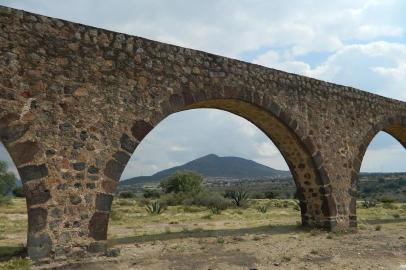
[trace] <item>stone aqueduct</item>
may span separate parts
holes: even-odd
[[[386,131],[406,146],[406,103],[386,98],[351,88],[235,60],[207,53],[12,9],[0,6],[0,138],[8,150],[18,168],[26,195],[28,214],[28,253],[34,260],[46,257],[72,256],[80,252],[104,252],[110,209],[119,178],[131,155],[145,135],[164,118],[172,113],[194,108],[218,108],[242,116],[264,131],[280,150],[291,170],[300,195],[301,217],[304,225],[343,230],[356,226],[356,182],[364,154],[369,143],[379,131]]]

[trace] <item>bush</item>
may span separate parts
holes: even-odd
[[[222,210],[226,209],[231,205],[229,201],[219,194],[214,192],[203,192],[196,195],[193,200],[193,204],[201,206],[205,206],[211,210],[213,214],[220,214]]]
[[[251,197],[253,199],[265,199],[266,197],[265,198],[265,193],[261,192],[256,192],[252,194]]]
[[[146,189],[143,194],[144,199],[145,198],[149,198],[154,199],[160,198],[160,194],[161,195],[159,191],[158,190]]]
[[[21,198],[25,197],[24,191],[22,187],[17,187],[15,188],[14,188],[12,192],[15,197],[19,197]]]
[[[377,203],[375,200],[371,200],[365,199],[364,200],[362,204],[363,207],[368,209],[369,208],[375,207]]]
[[[165,193],[190,193],[195,194],[200,192],[204,190],[203,183],[203,179],[201,175],[195,172],[191,171],[177,171],[164,180],[160,183],[160,187],[164,190]]]
[[[391,209],[393,210],[398,209],[398,206],[397,206],[392,203],[384,203],[382,207],[386,209]]]
[[[231,190],[227,190],[225,193],[225,197],[231,199],[233,203],[236,207],[244,207],[248,199],[248,193],[246,189],[246,186],[242,183],[238,183],[235,187],[235,188]]]
[[[4,205],[11,204],[11,197],[9,196],[5,196],[0,194],[0,205]]]
[[[265,198],[269,199],[273,199],[277,197],[278,195],[279,194],[271,191],[268,191],[264,193],[265,197]]]
[[[0,196],[7,196],[11,194],[13,190],[16,186],[16,183],[17,179],[14,173],[8,171],[8,167],[6,162],[0,160]]]
[[[158,215],[162,213],[166,208],[161,203],[157,201],[155,201],[148,203],[145,207],[146,211],[150,214],[153,215]]]
[[[162,203],[169,206],[182,205],[192,205],[193,203],[193,198],[194,194],[181,192],[182,193],[171,193],[162,195],[159,200]]]
[[[135,194],[133,192],[129,191],[122,191],[124,192],[120,192],[119,195],[120,198],[135,198]]]
[[[383,203],[394,203],[398,200],[396,198],[389,196],[383,196],[379,198],[379,201]]]
[[[269,209],[265,206],[261,206],[257,208],[258,212],[265,214],[268,210]]]

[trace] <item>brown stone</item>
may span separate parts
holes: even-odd
[[[24,141],[26,142],[17,143],[13,145],[9,148],[9,152],[12,157],[14,162],[16,166],[19,166],[29,162],[34,161],[33,160],[35,156],[40,150],[38,143],[30,141]]]
[[[134,123],[131,129],[133,137],[140,141],[152,130],[153,126],[149,123],[145,121],[141,120],[139,120]]]
[[[102,183],[102,187],[105,192],[110,193],[114,193],[116,191],[118,184],[118,182],[117,181],[105,180]]]
[[[98,212],[94,213],[89,223],[89,237],[91,237],[96,240],[106,240],[107,236],[108,221],[109,215],[108,213],[102,212]]]
[[[123,164],[113,159],[109,161],[108,161],[104,170],[104,175],[114,180],[119,181],[121,175],[125,167]]]

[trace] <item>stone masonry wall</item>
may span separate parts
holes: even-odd
[[[172,113],[191,108],[220,108],[244,117],[262,129],[274,142],[285,158],[293,174],[299,191],[304,225],[344,230],[356,225],[355,198],[355,184],[366,147],[378,131],[385,130],[406,146],[406,103],[382,97],[358,90],[194,50],[7,8],[0,6],[0,138],[10,153],[21,175],[27,199],[29,225],[28,234],[28,251],[33,260],[48,257],[81,256],[89,252],[103,252],[106,237],[110,207],[119,178],[129,159],[139,143],[157,123]]]

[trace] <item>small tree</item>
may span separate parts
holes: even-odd
[[[16,187],[16,183],[17,179],[14,173],[9,171],[8,172],[8,167],[6,162],[0,160],[0,195],[6,196],[7,195],[11,194],[12,190]]]
[[[193,171],[177,171],[164,180],[160,183],[160,187],[162,188],[165,193],[191,193],[195,194],[200,192],[204,190],[203,184],[203,180],[202,176],[198,173]]]
[[[16,182],[17,178],[13,172],[8,171],[8,167],[6,162],[4,161],[0,161],[0,203],[2,202],[6,202],[8,201],[6,197],[11,194],[13,190],[16,186]]]

